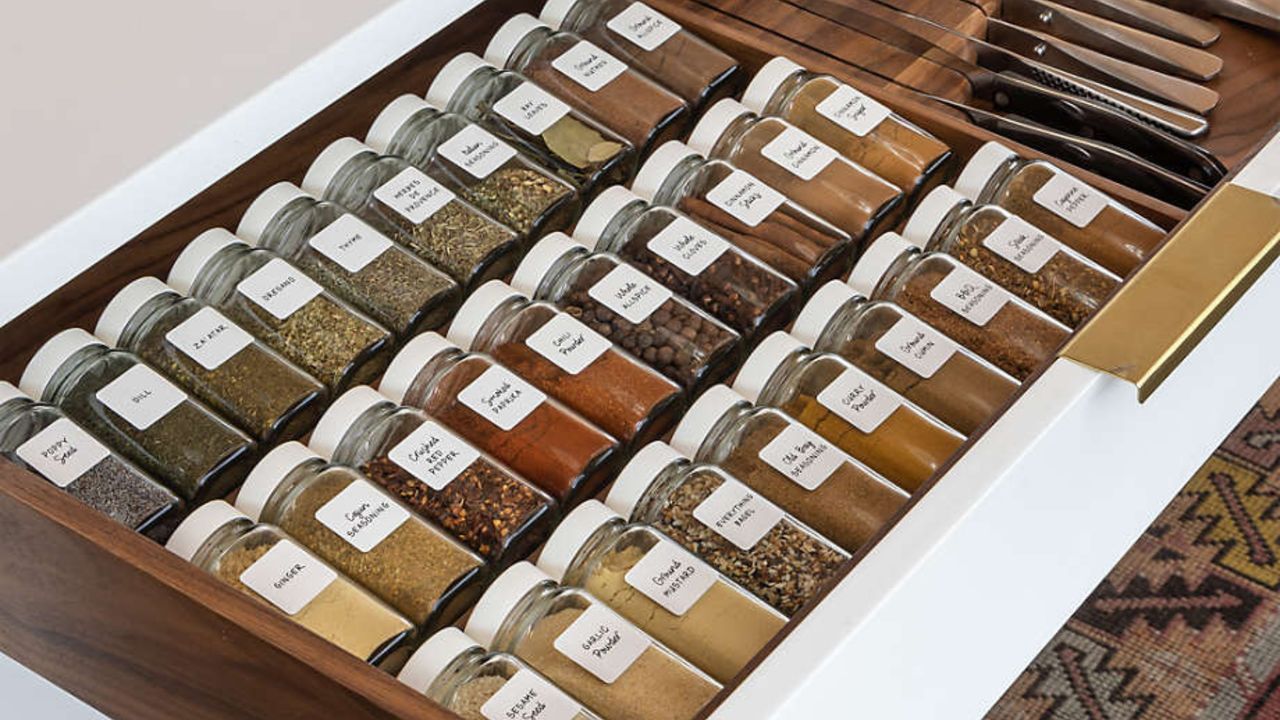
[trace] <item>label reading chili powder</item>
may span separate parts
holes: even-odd
[[[362,553],[369,553],[410,519],[408,511],[377,490],[373,485],[363,480],[355,480],[316,511],[315,518],[321,523]]]
[[[556,638],[553,644],[555,649],[605,683],[613,683],[652,645],[648,636],[611,611],[598,604],[593,604],[582,612],[580,616]]]
[[[808,428],[792,422],[758,452],[758,457],[779,472],[809,491],[817,489],[842,465],[849,460],[848,456]]]
[[[596,92],[626,72],[627,67],[624,63],[589,41],[582,40],[558,57],[551,63],[554,68],[591,92]]]
[[[762,155],[803,180],[811,180],[838,158],[838,152],[807,133],[795,127],[787,127],[760,150]]]
[[[16,448],[16,455],[35,470],[39,475],[61,488],[66,488],[95,466],[110,456],[110,451],[98,441],[70,420],[60,418]]]
[[[442,426],[432,421],[426,421],[403,439],[388,452],[388,458],[398,466],[435,490],[441,490],[481,457],[477,450]]]
[[[684,549],[672,542],[663,540],[659,542],[623,576],[628,584],[676,616],[683,616],[717,581],[716,571]]]
[[[570,109],[567,104],[531,83],[526,82],[493,104],[494,111],[528,133],[540,135],[569,113]]]
[[[1107,196],[1086,184],[1062,172],[1058,172],[1033,195],[1034,201],[1079,228],[1085,228],[1109,203]]]
[[[240,582],[286,614],[294,615],[301,611],[337,579],[337,572],[324,565],[291,541],[281,540],[239,576]]]
[[[452,192],[414,167],[407,167],[373,193],[376,199],[390,208],[414,225],[422,224],[456,197]]]
[[[652,52],[681,31],[681,26],[673,20],[641,2],[633,2],[626,9],[609,20],[605,25],[612,31],[646,51]]]
[[[571,375],[575,375],[583,371],[612,347],[612,343],[575,318],[566,314],[558,314],[525,339],[526,345]]]
[[[1009,217],[1003,221],[982,241],[984,246],[1029,273],[1036,273],[1062,249],[1059,242],[1033,225],[1017,217]]]
[[[857,368],[850,367],[845,370],[816,397],[820,403],[864,433],[872,433],[902,404],[899,396]]]
[[[320,285],[281,259],[277,258],[270,261],[240,282],[236,287],[237,291],[279,320],[285,320],[323,292]]]
[[[439,146],[439,153],[449,161],[465,170],[477,179],[484,179],[517,155],[516,150],[478,125],[470,124]]]
[[[307,243],[318,252],[339,265],[348,273],[357,273],[392,247],[392,241],[352,214],[344,214],[310,239]]]
[[[1010,300],[1009,294],[993,282],[965,267],[957,266],[929,292],[932,298],[978,326],[985,326]]]
[[[646,243],[646,247],[657,255],[686,273],[696,276],[702,273],[730,247],[724,239],[687,218],[678,217]]]
[[[136,365],[99,390],[94,397],[138,430],[146,430],[187,400],[187,395],[179,388],[148,367],[141,365]]]
[[[253,337],[214,309],[205,307],[169,331],[165,336],[167,341],[207,370],[215,370],[228,360],[253,343]]]
[[[923,378],[927,379],[933,376],[958,350],[958,346],[944,335],[911,315],[904,315],[895,324],[876,341],[874,348]]]
[[[522,668],[481,706],[480,711],[486,720],[513,720],[527,718],[539,720],[574,720],[582,711],[581,706],[566,694],[531,670]]]
[[[870,97],[848,85],[842,84],[815,107],[817,112],[859,137],[865,136],[891,115],[891,110]]]
[[[673,296],[671,291],[629,265],[619,265],[589,288],[588,295],[621,316],[631,324],[640,324]]]
[[[458,394],[458,400],[503,430],[508,431],[513,429],[546,400],[546,395],[504,368],[491,366]]]
[[[735,170],[706,194],[706,200],[728,213],[750,227],[756,227],[787,200],[784,195],[748,173],[740,170]]]
[[[749,551],[779,523],[785,516],[782,510],[737,480],[727,479],[694,509],[692,516],[742,550]]]

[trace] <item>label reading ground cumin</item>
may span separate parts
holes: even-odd
[[[588,295],[624,318],[633,325],[642,323],[660,307],[673,297],[673,293],[629,265],[620,264],[589,288]]]
[[[684,272],[694,276],[700,275],[727,251],[729,247],[728,242],[718,235],[683,217],[677,217],[658,233],[646,244],[646,248]]]
[[[831,445],[815,432],[797,423],[791,423],[758,452],[758,457],[776,470],[807,490],[815,490],[828,480],[849,458],[843,452]]]
[[[134,366],[98,391],[94,397],[112,411],[123,418],[137,430],[146,430],[187,401],[188,397],[183,391],[150,368],[140,364]]]
[[[749,551],[785,517],[782,510],[740,482],[732,479],[726,480],[693,510],[693,517],[744,551]]]
[[[581,711],[581,707],[565,693],[531,670],[521,668],[496,692],[481,706],[480,713],[488,720],[511,720],[528,718],[532,720],[573,720]]]
[[[874,343],[874,348],[926,380],[931,377],[960,349],[953,341],[924,323],[909,315],[904,315]]]
[[[350,214],[344,214],[310,239],[308,244],[322,255],[336,263],[349,273],[359,272],[387,251],[392,248],[392,241],[360,219]]]
[[[717,583],[717,573],[703,562],[679,546],[669,541],[661,541],[652,547],[624,576],[626,583],[676,616],[682,616]]]
[[[784,195],[749,173],[739,170],[735,170],[705,194],[706,200],[750,227],[756,227],[778,209],[787,200]]]
[[[60,488],[66,488],[112,454],[107,448],[70,420],[64,418],[57,420],[16,448],[16,455],[29,465],[39,474]]]
[[[337,573],[317,560],[290,540],[280,540],[260,558],[246,569],[239,577],[240,582],[283,612],[292,616],[300,612],[337,579]]]
[[[612,343],[569,314],[557,314],[540,328],[525,339],[526,345],[570,375],[578,375],[612,348]]]
[[[863,137],[872,131],[892,114],[890,109],[846,84],[841,84],[815,107],[818,113],[859,137]]]
[[[410,518],[408,511],[392,501],[366,481],[358,480],[351,483],[315,512],[315,518],[322,524],[362,553],[367,553],[376,548]]]
[[[652,52],[680,32],[683,26],[643,3],[636,1],[609,20],[605,25],[612,31],[648,52]]]
[[[460,392],[457,397],[462,403],[504,431],[510,431],[541,405],[546,399],[546,395],[525,381],[504,368],[495,365],[490,367]]]
[[[982,241],[983,245],[1028,273],[1038,273],[1058,252],[1062,246],[1058,241],[1021,218],[1011,216],[1004,220]]]
[[[584,610],[578,618],[556,638],[553,645],[555,649],[605,683],[614,683],[651,645],[649,638],[642,632],[605,607],[595,604]]]
[[[320,285],[281,259],[277,258],[271,260],[239,283],[236,288],[239,293],[247,298],[279,320],[286,320],[312,300],[319,296],[323,291]]]
[[[388,452],[388,458],[398,466],[435,490],[442,490],[481,457],[477,450],[437,423],[428,420],[407,436]]]
[[[517,155],[517,151],[509,145],[476,124],[469,124],[439,146],[439,151],[442,156],[454,164],[462,168],[477,179],[484,179]]]
[[[980,326],[985,326],[1012,298],[1008,293],[993,282],[965,267],[957,266],[930,291],[930,297],[974,324]]]
[[[761,155],[805,181],[811,180],[838,158],[838,152],[797,127],[788,126],[773,139],[761,148]]]
[[[166,333],[165,337],[168,342],[209,371],[215,370],[253,342],[252,336],[214,309],[205,307]]]
[[[554,68],[591,92],[597,92],[627,71],[627,65],[589,41],[582,40],[551,62]]]
[[[437,213],[456,198],[455,194],[414,167],[407,167],[374,192],[374,198],[392,209],[414,225],[420,225]]]
[[[851,367],[846,369],[832,382],[818,394],[817,399],[823,406],[835,413],[862,432],[869,434],[875,431],[901,404],[899,397],[889,389],[860,370]]]
[[[1083,228],[1093,221],[1108,204],[1108,198],[1099,191],[1065,173],[1058,172],[1033,195],[1034,201],[1079,228]]]
[[[527,132],[536,135],[541,135],[569,113],[570,109],[567,104],[531,83],[526,82],[493,104],[494,111]]]

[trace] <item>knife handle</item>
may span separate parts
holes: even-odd
[[[1280,3],[1276,0],[1211,0],[1208,5],[1215,14],[1245,23],[1273,32],[1280,32]]]
[[[1144,0],[1058,0],[1064,5],[1172,40],[1205,48],[1220,38],[1220,29],[1211,23],[1183,12]]]

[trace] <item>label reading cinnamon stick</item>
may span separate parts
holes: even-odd
[[[786,199],[784,195],[745,171],[735,170],[706,194],[705,199],[750,227],[757,226],[782,205]]]

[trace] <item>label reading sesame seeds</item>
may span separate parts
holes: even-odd
[[[628,70],[626,64],[587,40],[582,40],[558,57],[551,63],[554,68],[591,92],[597,92]]]
[[[439,146],[439,151],[442,156],[478,179],[484,179],[517,155],[516,150],[478,125],[470,124]]]
[[[445,206],[456,198],[455,194],[414,167],[407,167],[374,192],[374,197],[414,225],[422,224]]]
[[[1062,249],[1061,244],[1055,239],[1021,218],[1010,216],[983,239],[983,245],[1028,273],[1036,273]]]
[[[214,309],[205,307],[164,335],[167,341],[207,370],[215,370],[253,342],[252,336]]]
[[[592,604],[567,628],[553,642],[555,649],[606,684],[612,684],[652,645],[649,637],[610,610],[599,604]]]
[[[591,297],[622,317],[631,324],[640,324],[672,297],[671,291],[629,265],[619,265],[589,288],[588,293]]]
[[[901,404],[901,397],[860,370],[850,367],[819,393],[817,399],[824,406],[864,433],[873,433]]]
[[[481,457],[479,451],[442,426],[432,421],[426,421],[396,445],[388,452],[388,459],[436,491],[441,490]]]
[[[279,320],[285,320],[323,292],[320,285],[283,260],[277,258],[268,262],[237,285],[237,291]]]
[[[546,395],[506,369],[495,365],[490,367],[459,393],[458,400],[503,430],[508,431],[513,429],[546,400]]]
[[[793,421],[758,452],[758,456],[770,466],[807,490],[816,490],[843,464],[849,460],[848,456],[811,430]]]
[[[1109,203],[1108,196],[1065,173],[1056,172],[1054,176],[1039,189],[1033,196],[1034,201],[1079,228],[1085,228]]]
[[[628,584],[676,616],[683,616],[717,581],[716,571],[673,542],[662,540],[649,550],[623,577]]]
[[[875,348],[887,356],[923,378],[931,378],[958,350],[958,346],[951,340],[933,328],[912,316],[904,314],[896,323],[875,342]]]
[[[811,180],[838,158],[838,154],[834,149],[800,129],[795,127],[787,127],[760,150],[762,155],[803,180]]]
[[[187,394],[146,365],[136,365],[102,388],[95,395],[96,399],[137,429],[146,430],[187,400]]]
[[[929,292],[932,298],[976,325],[985,326],[1011,299],[1010,295],[1001,287],[977,273],[963,266],[957,266]]]
[[[494,111],[528,133],[540,136],[571,111],[567,104],[531,83],[526,82],[493,104]]]
[[[522,668],[481,706],[480,711],[485,720],[572,720],[582,713],[582,707],[565,693],[531,670]]]
[[[816,110],[822,115],[852,133],[860,137],[865,136],[891,115],[891,110],[870,97],[845,84],[841,85],[816,106]]]
[[[786,201],[784,195],[748,173],[740,170],[735,170],[706,194],[706,200],[728,213],[750,227],[756,227]]]
[[[110,456],[110,451],[98,441],[74,423],[64,418],[57,420],[16,448],[16,455],[37,473],[60,488],[66,488],[95,466]]]
[[[370,552],[409,520],[409,513],[365,480],[355,480],[316,511],[315,518],[362,553]]]
[[[724,482],[694,509],[693,517],[742,550],[750,550],[786,516],[781,509],[738,481],[726,478]]]
[[[344,214],[310,239],[308,244],[325,257],[341,266],[348,273],[357,273],[392,248],[392,241],[360,219],[350,214]]]
[[[337,573],[322,563],[290,540],[280,540],[239,576],[239,581],[290,617],[301,611],[337,579]]]
[[[686,273],[695,276],[699,275],[728,250],[729,244],[724,239],[687,218],[677,217],[647,243],[648,249]]]
[[[572,316],[562,313],[555,316],[525,340],[526,345],[571,375],[575,375],[583,371],[612,347],[611,342]]]
[[[606,24],[607,28],[648,52],[652,52],[681,31],[682,27],[676,22],[642,2],[633,2],[627,8],[610,19]]]

